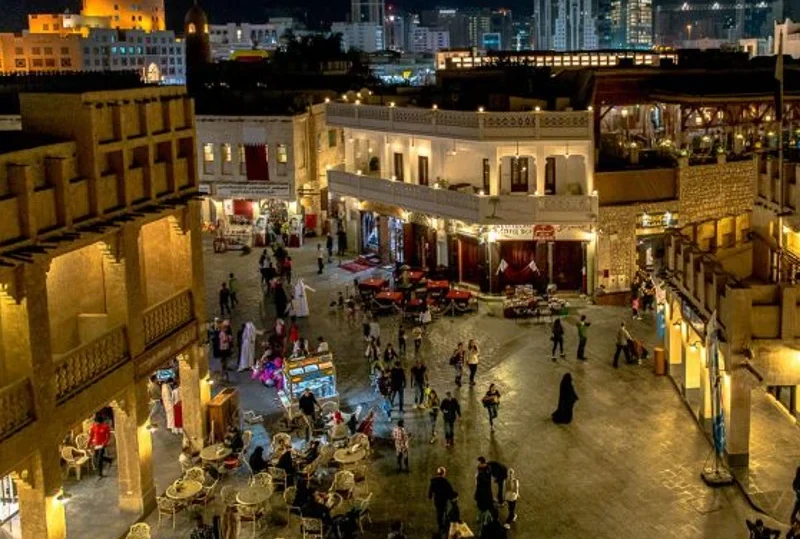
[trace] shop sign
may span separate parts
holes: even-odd
[[[552,225],[534,225],[533,230],[533,240],[538,241],[555,241],[556,237],[556,228]]]
[[[204,194],[206,195],[211,194],[211,184],[201,183],[198,187],[198,191],[200,194]]]
[[[253,199],[274,198],[284,200],[291,200],[289,183],[256,182],[248,181],[249,182],[224,183],[215,185],[215,196],[245,199]]]
[[[159,367],[182,352],[197,340],[197,325],[194,320],[176,332],[159,341],[152,347],[137,357],[134,362],[136,367],[136,374],[137,378],[142,378],[148,376]]]
[[[652,214],[646,213],[641,216],[641,228],[666,228],[674,226],[677,224],[677,215],[670,212],[666,212],[662,213],[658,213]]]
[[[492,228],[492,230],[496,235],[497,240],[532,240],[534,236],[534,227],[530,225],[497,225]]]

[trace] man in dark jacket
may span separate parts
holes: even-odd
[[[403,413],[404,405],[404,390],[406,386],[406,374],[399,361],[396,361],[390,372],[390,389],[391,393],[390,396],[391,405],[394,406],[395,396],[399,395],[399,408],[401,413]]]
[[[445,467],[439,467],[435,476],[431,479],[428,492],[428,498],[433,500],[436,512],[437,525],[440,533],[446,534],[448,530],[448,525],[446,513],[448,502],[456,498],[457,494],[446,476],[447,471]]]
[[[506,466],[496,461],[488,461],[481,455],[478,459],[478,470],[488,470],[489,474],[494,480],[498,487],[497,500],[498,504],[503,505],[504,501],[504,483],[508,476],[508,470]]]
[[[446,392],[446,397],[441,401],[440,406],[444,423],[446,446],[454,446],[454,427],[456,419],[461,416],[461,411],[460,406],[457,400],[453,398],[450,392]]]

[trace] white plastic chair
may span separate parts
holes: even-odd
[[[151,530],[150,526],[146,523],[137,523],[132,525],[129,530],[126,539],[151,539]]]
[[[66,462],[67,468],[67,477],[69,474],[70,470],[74,470],[77,480],[81,480],[82,467],[90,462],[91,458],[87,453],[87,451],[68,446],[64,446],[61,450],[61,457]]]

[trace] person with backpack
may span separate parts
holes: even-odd
[[[551,331],[551,338],[553,345],[551,355],[552,362],[556,362],[556,350],[560,348],[560,357],[565,359],[564,346],[564,329],[560,318],[556,318],[553,323]]]

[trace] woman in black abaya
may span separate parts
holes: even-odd
[[[572,383],[572,378],[570,373],[565,373],[562,378],[560,385],[559,399],[557,408],[552,414],[552,420],[557,424],[568,424],[572,421],[573,413],[573,408],[578,398]]]

